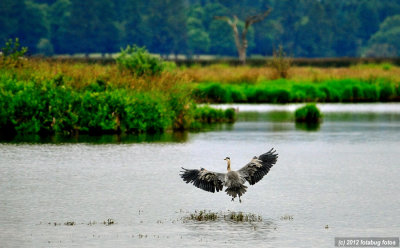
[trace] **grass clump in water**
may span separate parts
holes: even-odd
[[[284,215],[283,217],[282,215],[280,219],[283,220],[293,220],[294,219],[292,215]]]
[[[214,212],[203,210],[198,211],[196,210],[193,214],[192,212],[188,218],[188,219],[192,220],[201,221],[216,221],[218,218],[218,214]]]
[[[107,226],[112,225],[116,223],[113,219],[107,219],[107,221],[103,221],[103,224]]]
[[[237,222],[260,222],[262,221],[262,217],[261,216],[250,213],[236,212],[232,212],[227,215],[224,215],[224,219],[227,220],[231,220]]]
[[[189,216],[185,218],[186,220],[203,221],[215,221],[222,220],[226,221],[243,222],[260,222],[262,221],[262,217],[258,215],[250,213],[236,212],[230,212],[226,213],[218,212],[220,213],[210,211],[202,210],[198,211],[196,210],[195,212],[190,214]]]
[[[320,111],[316,106],[315,104],[308,104],[304,106],[299,108],[295,111],[295,121],[298,123],[318,123],[321,121],[322,115]]]

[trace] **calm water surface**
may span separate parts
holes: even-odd
[[[362,104],[358,105],[319,105],[325,115],[324,122],[318,127],[309,128],[293,124],[293,111],[297,105],[234,105],[241,111],[236,124],[211,127],[208,132],[181,134],[167,134],[159,136],[123,137],[105,136],[99,137],[47,140],[39,142],[4,141],[0,143],[0,247],[222,247],[334,247],[334,237],[400,236],[400,104]],[[278,162],[264,179],[248,189],[241,204],[234,202],[224,193],[211,194],[184,183],[178,175],[181,166],[192,168],[204,167],[210,170],[223,171],[227,168],[223,158],[230,155],[233,169],[238,169],[248,162],[252,156],[261,154],[273,146],[279,153]],[[186,219],[195,210],[204,210],[226,214],[232,211],[250,213],[261,217],[263,221],[238,223],[224,220],[201,222]],[[71,227],[67,222],[75,222]]]

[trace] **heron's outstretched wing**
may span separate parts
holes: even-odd
[[[199,170],[195,169],[186,169],[182,167],[182,171],[181,171],[180,175],[186,183],[193,183],[193,185],[197,187],[206,191],[213,192],[213,194],[216,190],[218,192],[223,189],[223,185],[225,178],[225,174],[221,173],[218,173],[206,170],[203,168]]]
[[[269,171],[272,166],[276,163],[278,156],[279,155],[274,152],[276,152],[272,147],[272,149],[258,157],[255,156],[249,163],[239,170],[237,171],[241,177],[245,178],[250,184],[251,185],[253,185],[262,179]]]

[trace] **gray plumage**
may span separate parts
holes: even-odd
[[[236,171],[230,170],[230,157],[225,158],[228,164],[227,168],[228,172],[226,173],[221,173],[209,171],[203,168],[199,170],[195,169],[188,169],[182,168],[180,175],[186,183],[193,183],[193,185],[199,188],[213,193],[222,191],[223,187],[226,187],[225,192],[232,197],[232,201],[238,196],[241,203],[240,197],[247,191],[247,186],[244,185],[246,181],[251,185],[253,185],[262,179],[269,171],[272,166],[276,163],[278,156],[273,148],[272,149],[258,157],[254,156],[250,162],[240,169]]]

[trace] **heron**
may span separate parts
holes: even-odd
[[[181,178],[187,183],[193,183],[193,185],[203,190],[214,193],[217,192],[222,191],[224,186],[226,187],[225,193],[232,197],[232,202],[238,196],[241,204],[241,197],[246,191],[248,187],[244,185],[246,181],[251,185],[253,185],[261,180],[270,170],[272,166],[276,163],[278,156],[274,147],[267,152],[258,156],[254,156],[249,163],[237,171],[231,170],[231,161],[230,157],[226,157],[227,165],[227,173],[222,173],[210,171],[203,168],[197,169],[186,169],[182,167],[182,171],[180,173]]]

